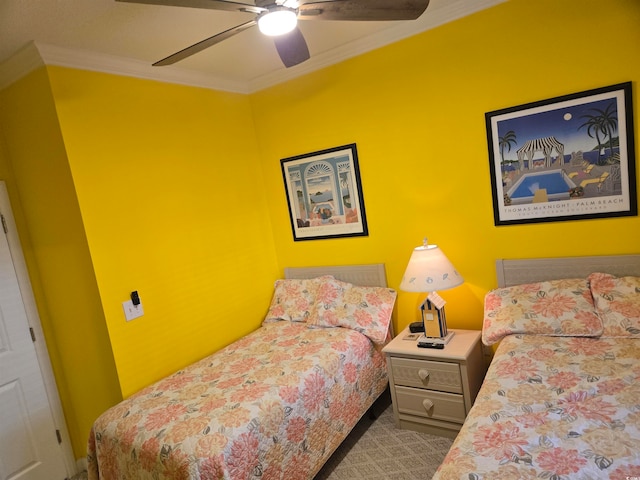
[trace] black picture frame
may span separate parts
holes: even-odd
[[[355,143],[281,159],[281,165],[294,241],[363,236],[368,236],[368,230],[361,182],[356,144]]]
[[[634,135],[631,81],[485,113],[490,166],[495,226],[506,225],[628,216],[637,216],[637,208]]]

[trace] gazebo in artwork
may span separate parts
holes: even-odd
[[[532,140],[528,140],[521,148],[517,150],[517,154],[520,171],[524,170],[524,161],[526,155],[527,163],[527,169],[531,169],[534,156],[536,152],[542,152],[544,155],[545,163],[545,167],[550,167],[552,164],[552,154],[555,149],[557,154],[557,158],[560,162],[560,165],[564,165],[564,145],[558,141],[555,137],[551,136]]]

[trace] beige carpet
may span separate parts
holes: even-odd
[[[374,421],[366,414],[313,480],[426,480],[431,478],[452,444],[451,439],[395,428],[392,406],[386,395],[380,399],[378,410],[385,409]],[[76,475],[72,480],[86,480],[86,472]]]
[[[390,404],[376,420],[372,420],[366,415],[354,429],[350,435],[336,451],[315,478],[315,480],[357,480],[361,479],[372,480],[426,480],[432,477],[452,444],[451,439],[395,428],[392,406]]]

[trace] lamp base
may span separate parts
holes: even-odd
[[[445,337],[429,337],[422,335],[418,338],[417,342],[419,347],[421,346],[442,345],[447,345],[456,332],[450,330]]]

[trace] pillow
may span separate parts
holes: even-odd
[[[603,323],[604,329],[602,336],[607,337],[621,337],[640,338],[640,277],[616,277],[612,275],[603,273],[593,273],[588,278],[595,305],[596,311]]]
[[[359,286],[337,280],[334,278],[323,281],[318,290],[314,313],[309,319],[308,324],[323,327],[343,327],[355,330],[365,335],[377,344],[384,344],[387,338],[389,325],[397,294],[395,290],[384,287],[369,287]]]
[[[597,316],[587,279],[567,279],[533,283],[497,289],[485,295],[482,338],[485,345],[493,345],[506,335],[519,333],[555,336],[599,336],[603,330],[602,321]]]
[[[333,278],[331,275],[327,275],[311,279],[282,279],[276,280],[274,292],[271,303],[263,323],[270,323],[278,321],[306,322],[312,313],[312,308],[315,302],[317,290],[319,286],[324,280]]]

